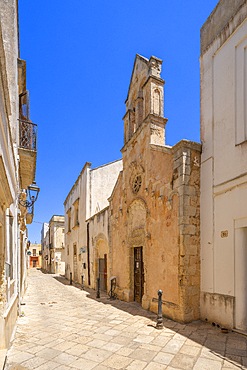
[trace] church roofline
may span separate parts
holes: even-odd
[[[148,59],[145,57],[139,54],[136,54],[136,55],[133,68],[132,71],[132,72],[128,89],[127,98],[126,96],[125,105],[128,100],[131,84],[135,69],[136,63],[138,59],[145,63],[148,67],[149,62],[150,64],[151,59],[154,59],[162,63],[162,59],[158,58],[159,57],[152,56]]]
[[[122,169],[119,173],[116,181],[111,194],[108,199],[109,204],[110,203],[116,190],[116,189],[121,177],[123,176],[123,171]]]
[[[92,215],[92,216],[85,220],[85,222],[88,222],[94,219],[96,215],[97,216],[98,216],[103,213],[107,211],[106,210],[110,209],[109,208],[109,205],[103,208],[103,209]]]
[[[83,167],[80,173],[75,182],[71,188],[64,202],[64,207],[67,202],[71,194],[77,185],[82,175],[86,168],[89,168],[90,171],[94,171],[100,168],[105,167],[112,164],[117,162],[122,161],[121,157],[120,159],[115,160],[111,162],[101,165],[92,169],[91,170],[92,163],[90,162],[86,162]]]
[[[94,171],[99,169],[103,167],[105,167],[109,165],[114,164],[114,163],[122,161],[122,158],[115,160],[105,164],[99,166],[92,169],[91,171]]]

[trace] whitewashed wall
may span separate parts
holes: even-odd
[[[201,317],[228,327],[236,327],[243,330],[247,330],[247,305],[244,301],[247,296],[247,254],[240,245],[244,243],[247,251],[247,241],[244,230],[238,230],[247,226],[247,117],[246,113],[247,93],[247,21],[239,22],[240,17],[238,13],[225,27],[219,37],[215,39],[201,57],[201,138],[203,146],[201,169]],[[218,7],[218,16],[222,15],[221,11]],[[220,4],[224,11],[224,1]],[[242,288],[242,297],[238,294]],[[217,19],[213,18],[213,22],[217,23]],[[243,7],[240,11],[244,14]]]

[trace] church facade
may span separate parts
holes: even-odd
[[[157,312],[157,289],[163,289],[163,313],[170,318],[184,322],[199,319],[200,276],[200,211],[199,207],[200,189],[200,158],[201,148],[200,144],[184,140],[172,147],[165,145],[165,130],[167,119],[163,117],[164,107],[164,81],[161,77],[161,71],[162,61],[155,57],[147,59],[137,54],[135,61],[126,102],[126,113],[124,117],[124,145],[122,149],[123,168],[110,198],[109,215],[111,269],[111,275],[116,277],[118,298],[127,301],[137,301],[146,309]]]

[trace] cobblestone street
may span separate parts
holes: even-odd
[[[35,369],[39,370],[94,369],[100,370],[109,369],[124,369],[133,370],[150,369],[155,370],[164,369],[171,370],[179,369],[208,370],[247,369],[247,337],[231,332],[225,334],[218,328],[206,323],[198,322],[185,325],[164,319],[164,330],[155,329],[156,315],[142,309],[134,303],[130,304],[118,301],[111,301],[106,297],[96,300],[94,291],[88,291],[82,290],[78,287],[68,285],[68,281],[62,277],[46,274],[32,268],[29,272],[29,284],[22,307],[23,316],[18,319],[15,337],[7,354],[5,369],[10,370]]]

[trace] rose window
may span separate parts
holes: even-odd
[[[132,189],[135,194],[137,194],[140,189],[142,182],[142,180],[141,175],[137,175],[134,180],[133,182]]]

